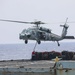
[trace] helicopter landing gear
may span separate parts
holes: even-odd
[[[60,46],[59,42],[57,41],[58,46]]]
[[[37,41],[39,45],[41,42],[40,40]]]
[[[29,43],[28,42],[28,40],[25,40],[25,44]]]

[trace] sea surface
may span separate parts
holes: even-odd
[[[0,60],[11,60],[24,59],[31,59],[31,55],[33,50],[34,50],[35,43],[30,43],[26,44],[0,44]],[[60,42],[60,47],[57,46],[57,43],[43,43],[39,45],[37,43],[36,49],[35,47],[35,51],[39,52],[48,51],[46,52],[53,51],[59,51],[60,52],[64,50],[69,51],[74,51],[75,53],[75,42]]]

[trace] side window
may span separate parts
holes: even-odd
[[[35,33],[36,32],[32,31],[32,34],[35,35]]]

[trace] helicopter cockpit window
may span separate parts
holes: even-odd
[[[25,29],[21,32],[24,33],[26,32],[26,29]]]
[[[26,34],[27,33],[30,31],[26,30]]]
[[[32,32],[29,28],[28,30],[27,28],[26,33],[31,33]]]

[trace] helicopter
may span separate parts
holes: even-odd
[[[36,25],[27,29],[24,29],[19,35],[19,39],[26,41],[25,42],[26,45],[28,42],[28,40],[36,40],[38,44],[41,44],[41,41],[56,41],[58,46],[60,46],[59,41],[63,40],[64,39],[75,39],[74,36],[66,36],[67,32],[67,30],[69,27],[66,23],[67,23],[67,19],[68,19],[67,17],[65,24],[63,25],[61,25],[59,26],[63,27],[62,33],[61,36],[58,35],[51,32],[51,29],[45,27],[41,27],[40,24],[47,24],[41,21],[27,22],[20,21],[8,20],[0,19],[0,21],[14,22],[19,23],[29,24],[33,24]]]

